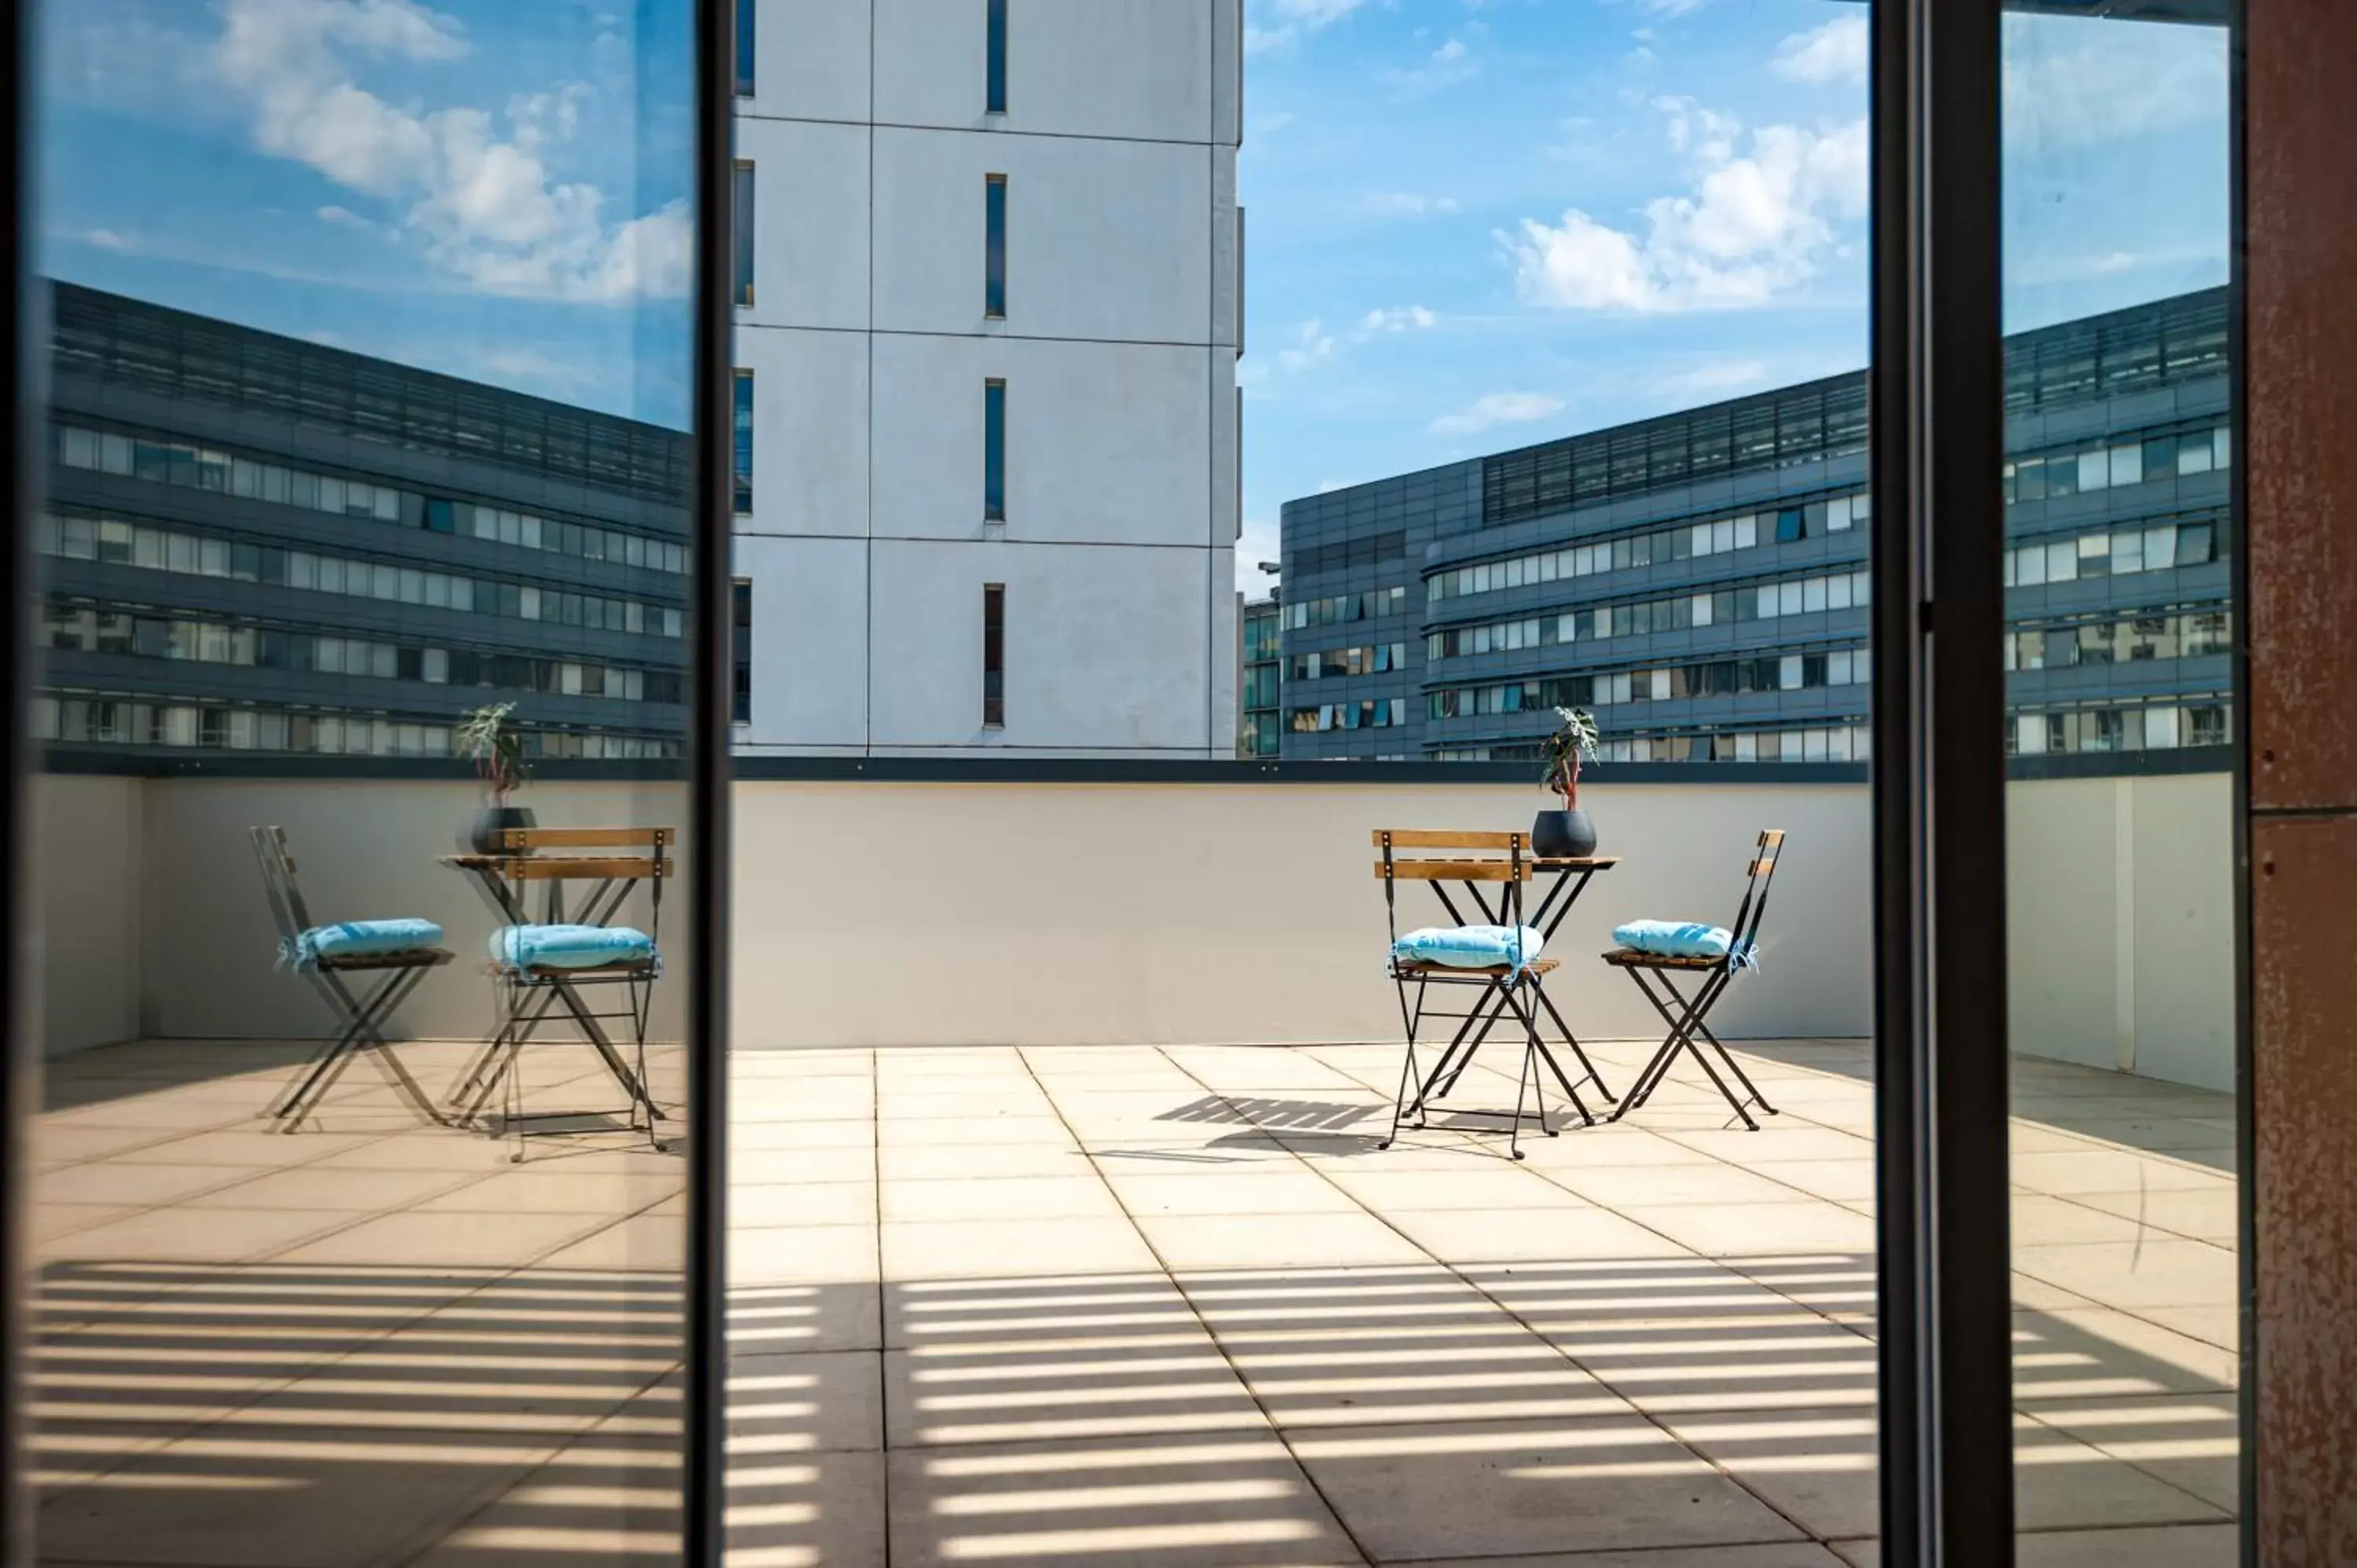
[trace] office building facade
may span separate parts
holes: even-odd
[[[1443,760],[1531,759],[1561,705],[1596,714],[1608,762],[1857,761],[1867,757],[1869,719],[1867,382],[1858,372],[1297,500],[1284,508],[1283,756]],[[2224,292],[2213,289],[2024,333],[2008,340],[2003,542],[2007,607],[2008,752],[2101,772],[2122,754],[2224,747],[2230,739],[2229,383]]]
[[[748,754],[961,755],[981,750],[1125,757],[1232,757],[1235,749],[1239,238],[1233,183],[1243,65],[1240,0],[739,0],[737,129],[736,345],[739,478],[736,572],[750,589],[750,699],[738,746]]]
[[[1239,656],[1240,675],[1238,757],[1245,759],[1272,758],[1280,755],[1282,733],[1281,693],[1282,636],[1281,606],[1276,594],[1243,603],[1239,614],[1241,645]]]
[[[528,756],[623,760],[678,756],[683,732],[690,446],[685,435],[60,283],[50,287],[55,319],[48,510],[35,523],[44,584],[42,680],[31,723],[37,741],[163,754],[221,751],[448,757],[459,715],[484,703],[512,703]]]

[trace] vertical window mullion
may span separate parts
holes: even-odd
[[[739,160],[733,165],[732,211],[734,263],[734,302],[740,306],[751,306],[755,301],[755,236],[756,194],[755,166],[751,161]]]
[[[752,671],[752,586],[749,579],[735,578],[731,583],[732,722],[737,725],[749,725],[751,717]]]
[[[1007,0],[986,0],[987,9],[986,32],[986,93],[985,113],[1003,115],[1006,109]]]
[[[986,584],[984,588],[984,648],[983,725],[987,728],[1003,728],[1006,722],[1005,670],[1005,585]]]
[[[1002,320],[1006,315],[1006,255],[1007,178],[1003,173],[985,176],[985,317]]]
[[[984,435],[985,439],[984,506],[985,521],[1006,521],[1006,381],[993,377],[985,382]]]
[[[754,371],[741,368],[734,372],[733,397],[733,513],[746,516],[752,511]]]

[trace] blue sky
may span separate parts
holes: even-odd
[[[75,281],[484,381],[676,425],[686,424],[692,168],[690,0],[437,0],[433,8],[398,0],[51,0],[46,8],[42,231],[46,270]]]
[[[1238,585],[1265,586],[1253,564],[1274,557],[1281,503],[1326,489],[1862,366],[1867,337],[1866,6],[1835,0],[1246,0],[1251,33],[1240,194],[1249,210],[1244,513]],[[2007,317],[2026,327],[2224,281],[2227,230],[2225,50],[2216,31],[2015,16],[2007,21]]]
[[[1258,587],[1286,499],[1857,367],[1867,350],[1865,6],[1842,0],[1246,0],[1249,49],[1240,194],[1251,211],[1242,585]],[[689,0],[50,0],[45,45],[43,245],[47,269],[70,279],[497,384],[676,425],[685,423],[690,232]],[[2007,22],[2007,318],[2028,327],[2224,280],[2227,231],[2225,43],[2211,30],[2012,16]]]

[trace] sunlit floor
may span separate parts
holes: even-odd
[[[1499,1139],[1435,1124],[1383,1151],[1396,1047],[796,1051],[739,1057],[732,1131],[732,1563],[755,1565],[1474,1563],[1498,1568],[1826,1568],[1874,1561],[1872,1181],[1864,1046],[1774,1042],[1743,1053],[1779,1115],[1746,1133],[1702,1084],[1675,1080],[1628,1122],[1527,1138],[1518,1165]],[[304,1133],[259,1132],[254,1113],[290,1069],[285,1047],[147,1041],[56,1062],[38,1148],[43,1562],[343,1567],[664,1562],[675,1556],[682,1159],[617,1133],[536,1140],[521,1166],[487,1135],[416,1124],[362,1067]],[[2028,1059],[2017,1064],[2015,1209],[2019,1492],[2026,1563],[2169,1568],[2234,1561],[2234,1201],[2229,1099]],[[617,1102],[594,1058],[554,1046],[534,1061],[533,1108]],[[1512,1052],[1492,1046],[1453,1102],[1511,1104]],[[457,1070],[465,1047],[400,1047],[431,1084]],[[1642,1045],[1595,1050],[1616,1088],[1633,1075]],[[676,1094],[676,1060],[657,1061],[658,1095]]]

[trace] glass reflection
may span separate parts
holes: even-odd
[[[31,528],[42,575],[35,710],[48,1096],[34,1133],[36,1548],[45,1563],[677,1562],[683,1099],[680,886],[689,520],[690,8],[679,0],[599,10],[456,0],[81,0],[42,7],[42,231],[51,331],[48,500]]]
[[[2009,940],[2018,1522],[2040,1563],[2105,1562],[2114,1554],[2222,1568],[2238,1561],[2237,1210],[2232,797],[2231,370],[2228,360],[2228,8],[2184,5],[2162,22],[2015,15],[2006,18],[2005,158],[2007,463],[2004,476]]]

